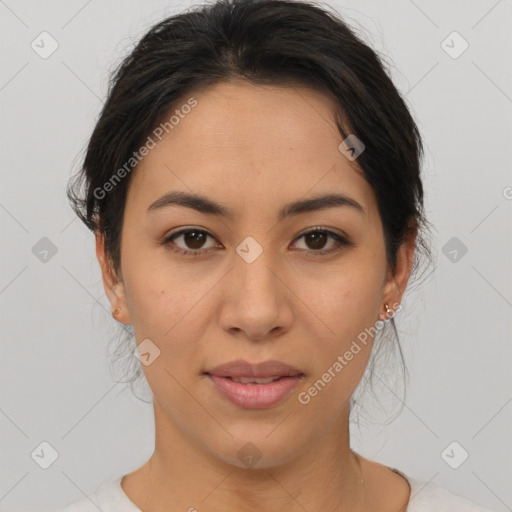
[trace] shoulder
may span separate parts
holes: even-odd
[[[403,509],[404,503],[408,502],[404,512],[492,512],[492,511],[450,491],[440,485],[412,477],[397,469],[365,458],[357,455],[367,475],[372,479],[379,482],[375,492],[383,495],[387,493],[389,499],[388,510]],[[399,495],[398,503],[392,499]],[[401,479],[396,479],[396,475],[400,475]],[[395,473],[394,478],[390,477]]]
[[[406,477],[410,484],[411,488],[411,493],[407,512],[492,512],[492,511],[456,494],[437,484],[426,482],[410,477]]]
[[[98,508],[95,504],[95,495],[89,497],[85,497],[65,506],[65,507],[59,509],[55,512],[97,512]]]
[[[86,498],[84,498],[67,505],[63,508],[57,510],[56,512],[97,512],[99,508],[95,506],[93,502],[89,501],[90,500]]]
[[[124,493],[121,484],[122,476],[120,476],[109,480],[100,485],[96,491],[92,494],[84,497],[65,506],[55,512],[98,512],[99,509],[103,512],[116,512],[120,510],[124,512],[141,512],[128,498]]]

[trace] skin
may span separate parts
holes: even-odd
[[[356,161],[350,161],[337,149],[342,139],[335,125],[331,100],[317,91],[304,87],[255,86],[235,79],[192,94],[199,104],[138,164],[128,191],[121,241],[121,266],[116,273],[108,263],[101,235],[97,234],[97,252],[105,289],[118,321],[133,324],[137,343],[149,338],[160,350],[160,356],[143,370],[154,395],[155,451],[148,462],[122,479],[123,492],[144,512],[177,510],[238,511],[308,510],[403,511],[411,493],[407,481],[386,467],[349,450],[349,401],[362,376],[371,352],[372,340],[306,405],[299,404],[296,393],[307,390],[350,346],[360,333],[386,317],[384,304],[399,305],[410,274],[414,252],[415,231],[400,248],[395,275],[388,272],[382,226],[373,189],[363,178]],[[306,375],[294,393],[281,403],[268,409],[244,410],[223,398],[202,372],[237,358],[255,362],[276,358],[300,369]],[[173,190],[200,193],[235,210],[233,221],[178,205],[147,212],[149,205],[166,193]],[[285,203],[333,191],[346,194],[364,206],[364,214],[350,207],[333,207],[277,221],[277,210]],[[195,245],[182,236],[174,239],[175,248],[207,251],[201,256],[179,255],[160,242],[173,230],[183,227],[201,228],[211,235]],[[333,239],[317,242],[300,234],[315,225],[347,236],[353,243],[327,255],[314,254],[337,246]],[[236,253],[237,246],[250,235],[264,250],[250,265]],[[253,468],[246,467],[236,453],[250,441],[263,456]]]

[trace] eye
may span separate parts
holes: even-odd
[[[215,239],[211,234],[204,230],[196,228],[185,228],[170,234],[162,242],[163,245],[167,245],[175,252],[186,255],[193,255],[195,256],[203,254],[210,249],[203,246],[208,237]],[[341,250],[345,246],[353,245],[347,238],[339,234],[329,230],[316,227],[295,238],[297,240],[304,239],[309,246],[305,249],[315,255],[331,253]],[[330,237],[334,242],[330,248],[325,251],[323,248]],[[181,238],[185,248],[175,242]],[[311,246],[313,250],[308,250]]]
[[[208,237],[213,238],[207,231],[195,228],[186,228],[173,233],[164,239],[162,243],[170,246],[171,249],[176,252],[187,255],[194,255],[194,256],[202,254],[209,248],[200,250],[205,241]],[[180,238],[183,238],[183,242],[187,246],[183,249],[179,246],[175,247],[176,245],[175,240]],[[188,250],[187,248],[190,248],[194,250]]]
[[[346,237],[332,231],[318,227],[311,229],[299,236],[296,240],[304,238],[304,241],[315,250],[309,251],[316,255],[331,253],[341,250],[345,246],[352,245]],[[329,249],[324,250],[323,248],[326,242],[330,237],[334,242]]]

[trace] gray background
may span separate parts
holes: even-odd
[[[137,468],[151,455],[154,441],[152,407],[134,397],[126,384],[116,383],[107,364],[107,343],[116,329],[101,283],[92,236],[74,216],[64,194],[69,174],[76,169],[106,93],[108,72],[153,23],[192,4],[172,1],[44,1],[0,0],[0,139],[2,148],[0,202],[1,243],[0,299],[2,352],[0,360],[0,510],[51,509],[91,493],[102,481]],[[398,322],[410,377],[402,414],[391,424],[365,424],[353,430],[353,447],[365,456],[398,468],[414,477],[440,484],[497,511],[512,510],[511,422],[512,418],[511,353],[511,238],[512,178],[511,174],[512,74],[512,1],[365,1],[329,2],[392,64],[394,81],[405,95],[427,144],[424,174],[429,219],[437,227],[432,245],[438,256],[434,278],[407,294]],[[30,455],[46,440],[59,455],[49,469],[43,469]],[[44,59],[30,46],[34,40],[40,52],[51,48],[49,38],[41,42],[45,30],[59,43],[56,52]],[[458,443],[448,457],[453,465],[466,449],[470,457],[455,470],[448,465],[444,450],[454,441]],[[58,252],[43,255],[47,237]],[[451,32],[457,31],[470,47],[458,56],[464,42]]]

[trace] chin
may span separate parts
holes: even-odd
[[[293,460],[308,444],[306,438],[301,446],[300,441],[295,434],[288,429],[283,429],[280,433],[278,428],[272,433],[272,429],[276,427],[276,422],[271,429],[254,428],[239,429],[239,434],[235,434],[231,428],[226,428],[234,437],[226,440],[226,435],[216,446],[212,444],[212,438],[208,440],[208,449],[213,456],[229,465],[252,470],[265,469],[281,466]]]

